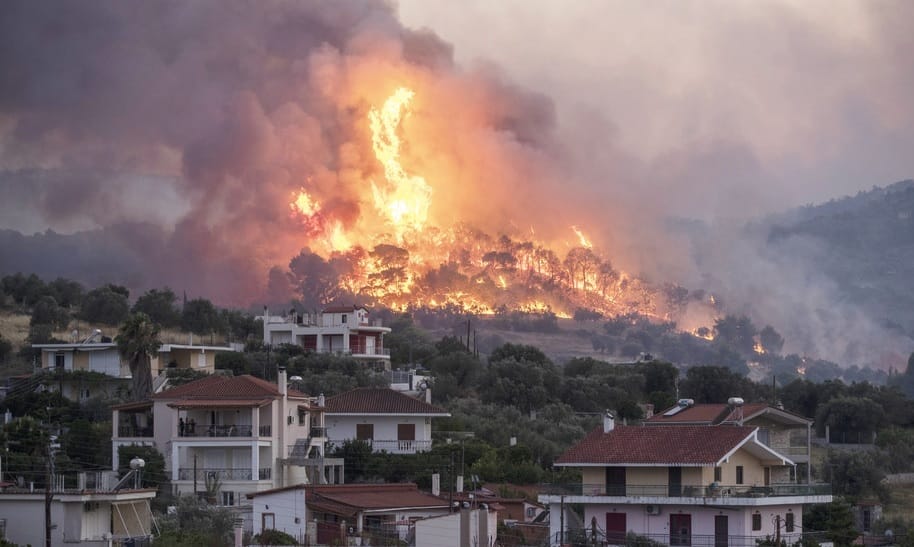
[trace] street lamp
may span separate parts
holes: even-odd
[[[145,466],[145,461],[138,457],[134,457],[129,464],[134,473],[134,488],[139,490],[141,483],[141,478],[142,470]]]

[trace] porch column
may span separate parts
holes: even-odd
[[[257,438],[260,436],[260,432],[259,427],[260,427],[259,420],[259,407],[253,407],[251,412],[252,412],[251,420],[252,434],[252,438]]]
[[[179,480],[179,448],[177,443],[172,442],[171,451],[171,479],[173,482]]]
[[[259,448],[256,440],[251,443],[251,462],[252,480],[259,480]]]

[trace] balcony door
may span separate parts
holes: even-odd
[[[606,495],[611,496],[626,496],[626,467],[606,467]]]
[[[606,541],[611,544],[618,543],[624,543],[627,529],[626,517],[626,513],[606,513]]]
[[[397,428],[398,442],[398,449],[402,451],[413,451],[415,446],[415,424],[398,424]]]
[[[691,546],[691,515],[687,514],[671,514],[669,519],[670,541],[670,546]]]
[[[668,495],[671,497],[680,497],[682,494],[682,467],[670,467],[668,470]]]
[[[374,429],[373,424],[356,424],[356,440],[364,441],[370,444],[374,437]]]

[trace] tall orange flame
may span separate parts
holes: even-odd
[[[431,199],[432,189],[422,177],[407,174],[400,162],[401,141],[397,133],[404,111],[414,96],[414,91],[401,86],[386,101],[380,109],[371,108],[369,118],[373,148],[377,159],[383,165],[388,187],[384,188],[372,183],[374,202],[377,209],[392,224],[399,240],[407,229],[421,230],[426,223]]]

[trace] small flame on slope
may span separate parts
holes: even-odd
[[[593,247],[592,243],[589,240],[585,235],[578,227],[573,225],[571,228],[578,237],[580,246],[589,249]]]

